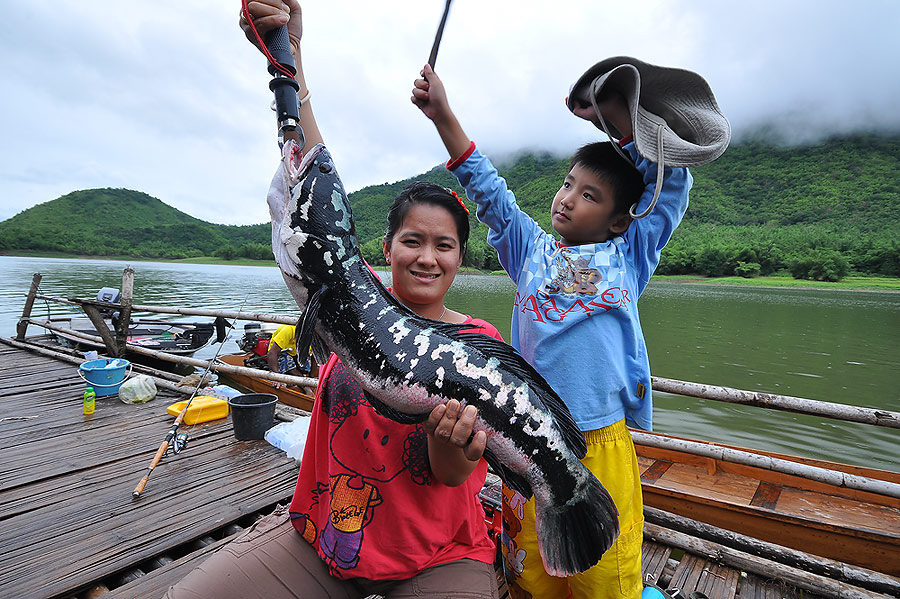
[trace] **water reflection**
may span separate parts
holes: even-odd
[[[654,375],[896,411],[900,411],[900,392],[896,386],[900,362],[900,294],[792,289],[779,290],[714,287],[651,282],[638,306]],[[658,393],[655,397],[655,429],[663,432],[770,450],[900,470],[900,431]],[[219,266],[136,262],[135,301],[140,304],[233,309],[296,314],[298,310],[276,267]],[[63,297],[92,297],[103,286],[119,287],[125,262],[0,257],[0,335],[12,336],[33,272],[43,272],[42,293]],[[508,278],[462,273],[447,296],[448,307],[491,321],[508,340],[514,287]],[[74,308],[54,305],[49,308],[53,315],[74,313]],[[198,357],[211,357],[219,347],[212,345],[197,353]],[[35,315],[47,315],[47,306],[42,301],[35,305]],[[235,351],[237,331],[222,351]],[[390,273],[379,272],[385,284],[390,284]],[[586,378],[591,373],[572,373]]]

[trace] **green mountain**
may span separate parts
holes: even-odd
[[[900,136],[852,136],[824,141],[815,145],[790,147],[755,141],[733,145],[718,161],[691,170],[695,180],[687,216],[664,252],[658,272],[667,274],[698,273],[712,276],[769,274],[786,268],[799,277],[832,280],[851,272],[900,276]],[[204,256],[271,258],[269,225],[230,226],[207,223],[183,213],[143,193],[121,189],[96,189],[75,192],[29,209],[0,224],[0,251],[51,251],[83,255],[170,258]],[[525,153],[497,164],[523,209],[550,231],[549,204],[568,167],[568,159]],[[375,264],[382,263],[380,242],[390,202],[404,186],[415,180],[428,180],[462,192],[452,175],[440,166],[402,182],[366,187],[350,195],[359,238],[366,259]],[[468,201],[473,229],[466,264],[489,270],[499,269],[495,253],[485,242],[486,228],[476,222],[474,206]]]
[[[271,230],[268,224],[237,226],[212,224],[190,216],[144,193],[123,189],[106,188],[77,191],[28,209],[0,224],[0,249],[8,252],[25,250],[68,253],[92,256],[122,256],[172,259],[202,256],[243,254],[264,259],[271,259]]]

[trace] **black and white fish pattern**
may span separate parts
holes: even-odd
[[[487,432],[486,459],[509,487],[528,497],[534,494],[539,545],[546,572],[560,577],[580,572],[596,563],[618,535],[618,515],[612,499],[594,475],[578,460],[586,453],[585,440],[561,399],[538,373],[510,346],[486,335],[459,332],[468,327],[422,318],[398,302],[383,286],[363,260],[358,246],[349,201],[328,150],[321,144],[310,150],[297,165],[298,150],[287,142],[284,159],[269,189],[268,200],[272,222],[273,251],[288,287],[302,311],[297,348],[302,353],[310,343],[320,364],[334,351],[362,387],[378,413],[402,423],[423,422],[435,406],[454,398],[479,410],[475,429]]]

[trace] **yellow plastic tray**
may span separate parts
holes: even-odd
[[[229,407],[227,401],[209,396],[197,396],[191,401],[183,421],[185,424],[190,425],[225,418],[229,412]],[[168,406],[166,410],[168,414],[177,417],[188,402],[182,401]]]

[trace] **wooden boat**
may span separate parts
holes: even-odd
[[[759,539],[819,556],[864,567],[900,577],[900,499],[835,486],[769,470],[701,456],[682,451],[636,444],[644,499],[646,505]],[[900,474],[874,469],[694,440],[687,440],[715,447],[722,447],[900,484]],[[313,397],[291,388],[276,388],[270,381],[242,375],[227,375],[243,386],[258,392],[275,393],[283,403],[307,410],[311,409]],[[219,358],[226,363],[243,367],[246,354],[230,354]],[[681,439],[674,436],[652,433],[657,438]]]
[[[157,320],[134,320],[128,328],[127,343],[158,351],[163,351],[173,355],[188,356],[208,344],[215,331],[215,323],[182,323]],[[97,330],[88,318],[57,317],[46,319],[45,323],[77,333],[98,336]],[[102,343],[95,343],[65,332],[50,331],[57,341],[71,347],[105,349]],[[114,331],[115,327],[110,320],[105,321],[110,331]]]
[[[646,505],[784,546],[900,577],[900,499],[836,486],[770,470],[696,455],[682,451],[636,444],[644,499]],[[705,442],[700,442],[715,447],[723,447],[893,483],[900,483],[900,474],[874,469]],[[654,433],[655,437],[680,438]]]
[[[223,375],[239,385],[257,393],[270,393],[275,394],[280,402],[307,411],[311,411],[314,403],[314,396],[310,395],[295,387],[276,387],[274,383],[265,379],[247,375],[228,373]],[[224,354],[218,357],[217,361],[234,366],[245,366],[245,359],[251,355],[247,353]]]

